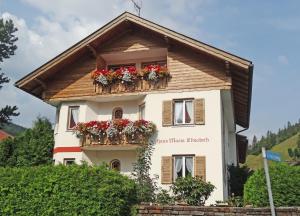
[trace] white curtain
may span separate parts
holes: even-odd
[[[72,109],[71,112],[75,125],[76,123],[77,125],[78,121],[79,110],[77,107],[76,109]]]
[[[186,101],[185,104],[185,123],[191,123],[192,119],[193,113],[192,114],[193,110],[192,105],[193,105],[192,101]]]
[[[187,171],[188,171],[188,172],[187,174],[187,172],[186,172],[186,175],[187,176],[188,173],[189,173],[190,174],[192,175],[193,171],[193,158],[191,157],[186,157],[185,163],[186,167],[186,170]]]
[[[183,123],[183,117],[182,119],[183,115],[183,102],[175,102],[175,123]]]
[[[178,174],[182,169],[182,158],[176,157],[175,160],[175,174],[174,179],[177,179],[178,175]]]

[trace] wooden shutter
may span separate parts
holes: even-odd
[[[165,126],[170,126],[172,125],[173,117],[172,109],[173,107],[173,103],[170,99],[170,101],[163,101],[162,118],[162,125]]]
[[[172,156],[163,156],[161,160],[161,183],[164,184],[171,184],[172,182],[172,167],[173,165],[172,160]]]
[[[195,124],[204,125],[205,123],[205,100],[203,99],[195,99],[194,102],[194,116]]]
[[[205,182],[206,180],[206,160],[205,156],[196,156],[195,159],[195,163],[194,170],[195,176],[203,177],[202,178]]]

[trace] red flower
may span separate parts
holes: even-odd
[[[115,127],[119,130],[123,130],[123,128],[125,128],[130,122],[130,120],[126,119],[116,119],[112,121],[114,122],[113,123]]]
[[[142,120],[138,120],[134,122],[134,125],[138,127],[141,126],[147,126],[149,122],[145,120],[141,119]]]
[[[99,70],[101,69],[95,69],[92,73],[92,78],[95,79],[102,74],[103,76],[107,76],[110,72],[109,70],[103,69]]]

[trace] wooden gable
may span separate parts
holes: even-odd
[[[97,95],[93,82],[90,77],[90,73],[96,66],[95,55],[108,55],[112,53],[122,53],[132,57],[138,53],[144,54],[149,51],[154,50],[158,53],[162,49],[167,50],[165,54],[170,72],[172,77],[165,88],[151,91],[164,91],[214,89],[232,89],[233,93],[236,123],[244,127],[248,127],[250,115],[253,65],[250,61],[244,59],[183,35],[139,17],[126,12],[53,59],[15,83],[17,87],[39,98],[49,101],[81,99],[86,96],[92,96]],[[125,94],[134,94],[138,92],[128,92]]]
[[[166,48],[166,43],[165,45],[164,41],[157,37],[152,37],[146,34],[145,32],[131,29],[132,30],[125,34],[120,37],[116,37],[110,41],[105,44],[104,46],[100,46],[99,49],[100,54],[103,53],[124,52],[145,51],[147,51],[158,48]]]
[[[229,89],[231,85],[231,81],[225,72],[225,65],[208,56],[201,54],[193,53],[182,47],[173,46],[168,52],[166,56],[167,64],[169,70],[172,78],[168,82],[166,88],[162,89],[148,89],[152,91],[171,91],[188,89],[192,90],[197,89]],[[84,96],[93,96],[98,95],[95,90],[95,87],[91,78],[91,72],[96,68],[96,60],[90,55],[86,54],[77,59],[74,63],[67,65],[55,74],[45,81],[47,88],[45,91],[45,100],[58,100],[76,98]],[[156,38],[144,36],[141,34],[130,33],[125,35],[100,49],[99,55],[104,54],[118,52],[126,52],[130,60],[132,53],[142,51],[154,49],[165,48],[166,44]],[[134,94],[135,92],[129,91],[124,94]]]

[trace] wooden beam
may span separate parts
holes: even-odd
[[[34,79],[45,91],[47,88],[47,87],[45,83],[41,80],[37,78],[34,78]]]
[[[90,44],[86,45],[86,46],[93,55],[94,58],[97,58],[97,53],[96,49],[91,45]]]
[[[225,70],[226,76],[230,76],[231,75],[230,70],[230,63],[227,61],[225,61]]]

